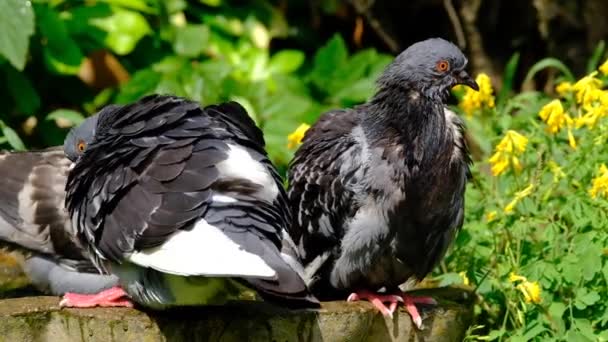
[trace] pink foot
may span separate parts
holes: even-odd
[[[431,297],[418,297],[407,295],[404,292],[401,296],[407,311],[410,315],[414,323],[418,329],[422,329],[422,319],[415,304],[437,305],[437,302]]]
[[[71,293],[65,293],[62,299],[59,303],[60,307],[89,308],[98,306],[103,307],[133,307],[133,303],[128,298],[126,292],[121,288],[116,286],[98,293],[89,295],[85,294]]]
[[[401,297],[397,295],[388,295],[375,293],[367,291],[361,291],[354,293],[350,294],[346,301],[350,302],[362,300],[367,300],[375,307],[385,316],[388,316],[392,318],[392,316],[399,302],[403,301]],[[384,303],[390,303],[389,307],[385,306]]]
[[[432,297],[416,297],[408,295],[404,293],[394,294],[380,294],[367,291],[358,291],[360,292],[352,293],[347,299],[347,301],[356,301],[364,299],[369,301],[375,307],[385,316],[392,317],[399,303],[403,303],[407,311],[410,315],[414,323],[419,330],[422,326],[422,319],[417,309],[415,304],[419,304],[436,305],[437,303]],[[383,303],[390,303],[389,308]]]

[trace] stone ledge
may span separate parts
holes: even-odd
[[[457,288],[441,288],[429,290],[421,290],[416,292],[433,295],[439,302],[439,306],[421,308],[424,328],[421,332],[414,328],[410,318],[402,309],[392,319],[385,319],[368,303],[325,302],[320,310],[289,310],[275,307],[262,303],[241,303],[220,307],[206,307],[158,312],[149,312],[123,308],[59,309],[57,297],[26,297],[0,300],[0,341],[105,341],[278,341],[326,341],[330,342],[389,341],[461,341],[472,320],[473,312],[473,295],[468,291]]]

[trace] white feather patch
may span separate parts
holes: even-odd
[[[253,159],[246,149],[240,146],[229,144],[230,149],[227,159],[217,164],[217,167],[220,172],[220,177],[245,179],[261,186],[263,188],[255,194],[257,198],[271,203],[275,200],[278,193],[278,189],[275,181],[263,164]]]
[[[454,143],[456,145],[451,158],[452,161],[462,158],[462,154],[461,145],[463,137],[460,129],[458,123],[460,120],[456,113],[455,113],[446,107],[444,107],[444,111],[446,122],[448,126],[452,130],[453,134]]]
[[[126,257],[128,261],[141,266],[152,268],[165,273],[184,276],[233,277],[248,277],[275,280],[277,276],[276,272],[258,255],[247,252],[239,245],[223,234],[221,230],[200,219],[191,230],[175,232],[165,243],[159,246],[133,253]]]
[[[225,203],[233,203],[238,201],[234,198],[226,195],[218,194],[216,194],[212,196],[212,201],[216,202]]]

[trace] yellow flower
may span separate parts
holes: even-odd
[[[512,201],[504,208],[504,212],[507,213],[512,213],[516,205],[524,198],[530,195],[531,194],[533,189],[534,189],[534,185],[530,183],[527,187],[520,191],[516,192]]]
[[[520,291],[524,297],[525,302],[530,303],[535,303],[537,304],[541,302],[541,296],[540,298],[541,290],[540,285],[535,281],[531,282],[525,277],[511,272],[509,276],[509,281],[513,283],[516,282],[521,282],[515,287]]]
[[[563,96],[567,93],[571,92],[572,90],[572,84],[569,82],[564,82],[566,81],[562,82],[561,82],[557,85],[555,89],[557,93],[561,96]]]
[[[494,210],[487,213],[486,214],[486,222],[489,223],[495,221],[497,217],[497,211]]]
[[[566,176],[562,169],[555,161],[551,160],[546,164],[550,167],[549,168],[553,175],[553,182],[557,182],[562,178]]]
[[[569,126],[568,131],[568,138],[569,144],[571,148],[576,149],[577,145],[576,141],[572,132],[571,128]]]
[[[509,280],[510,282],[525,281],[527,280],[526,277],[519,275],[515,274],[514,272],[510,272],[509,276]]]
[[[459,272],[458,275],[462,278],[463,284],[468,286],[470,283],[469,278],[467,276],[465,271],[461,271],[463,272]]]
[[[460,106],[467,115],[471,116],[476,109],[485,108],[493,108],[495,105],[495,99],[493,95],[493,90],[490,77],[486,73],[481,73],[475,78],[479,86],[479,92],[467,87],[464,95],[460,103]]]
[[[604,75],[608,75],[608,59],[599,67],[599,71]]]
[[[541,302],[540,293],[541,295],[541,289],[537,281],[533,282],[525,281],[515,287],[523,294],[526,303],[533,303],[537,304]]]
[[[562,127],[566,124],[567,118],[569,118],[568,114],[565,113],[562,104],[560,100],[556,99],[543,106],[539,113],[539,115],[544,122],[547,123],[547,130],[551,133],[555,133],[559,132]]]
[[[594,72],[582,78],[578,81],[572,86],[572,90],[576,92],[576,101],[578,104],[589,105],[592,100],[593,95],[595,90],[599,90],[602,84],[602,82],[598,79],[594,77],[598,72]]]
[[[517,171],[521,171],[521,165],[518,158],[525,150],[528,140],[526,137],[512,130],[506,132],[505,136],[495,148],[495,153],[490,157],[489,162],[492,166],[492,172],[495,177],[503,173],[511,166]]]
[[[589,193],[592,198],[596,198],[599,195],[606,197],[608,197],[608,169],[605,164],[601,164],[599,170],[599,175],[595,178],[593,180],[591,189],[589,189]]]
[[[559,132],[565,124],[566,126],[567,124],[569,145],[573,148],[576,148],[576,141],[572,132],[572,127],[574,123],[573,119],[564,111],[562,104],[560,100],[555,99],[547,104],[540,110],[539,115],[544,122],[546,122],[547,126],[546,130],[549,132],[554,134]]]
[[[593,129],[601,118],[608,116],[608,91],[604,91],[599,89],[592,89],[587,92],[585,96],[585,103],[583,106],[584,114],[576,119],[576,128],[586,125],[589,129]]]
[[[311,126],[305,123],[302,123],[295,131],[288,135],[287,140],[288,138],[288,148],[291,149],[295,148],[297,146],[301,143],[304,136],[306,132],[310,127]]]

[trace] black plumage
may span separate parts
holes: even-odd
[[[289,168],[289,199],[295,217],[289,231],[305,269],[311,289],[322,299],[364,289],[375,291],[385,288],[388,292],[395,291],[398,286],[412,278],[422,280],[440,260],[463,222],[465,184],[469,175],[469,157],[464,139],[462,121],[444,105],[452,85],[462,83],[477,89],[476,84],[464,70],[467,60],[456,46],[442,39],[430,39],[411,46],[395,59],[378,81],[378,91],[370,101],[352,109],[336,110],[324,114],[308,131]]]
[[[315,303],[302,280],[280,253],[282,233],[291,220],[286,194],[282,186],[281,178],[267,156],[262,133],[239,104],[231,102],[201,108],[197,103],[173,96],[151,95],[131,104],[100,113],[94,138],[76,164],[68,179],[66,204],[82,242],[90,248],[98,266],[119,274],[123,286],[129,295],[142,304],[153,307],[194,304],[178,298],[182,293],[166,293],[173,276],[198,277],[206,274],[165,269],[157,264],[145,265],[138,258],[149,251],[157,251],[179,232],[193,231],[201,220],[218,229],[243,250],[260,257],[277,272],[272,279],[253,276],[233,276],[270,298]],[[222,260],[177,260],[183,263],[216,264]],[[244,170],[234,166],[249,161],[252,170]],[[166,276],[149,276],[158,271]]]

